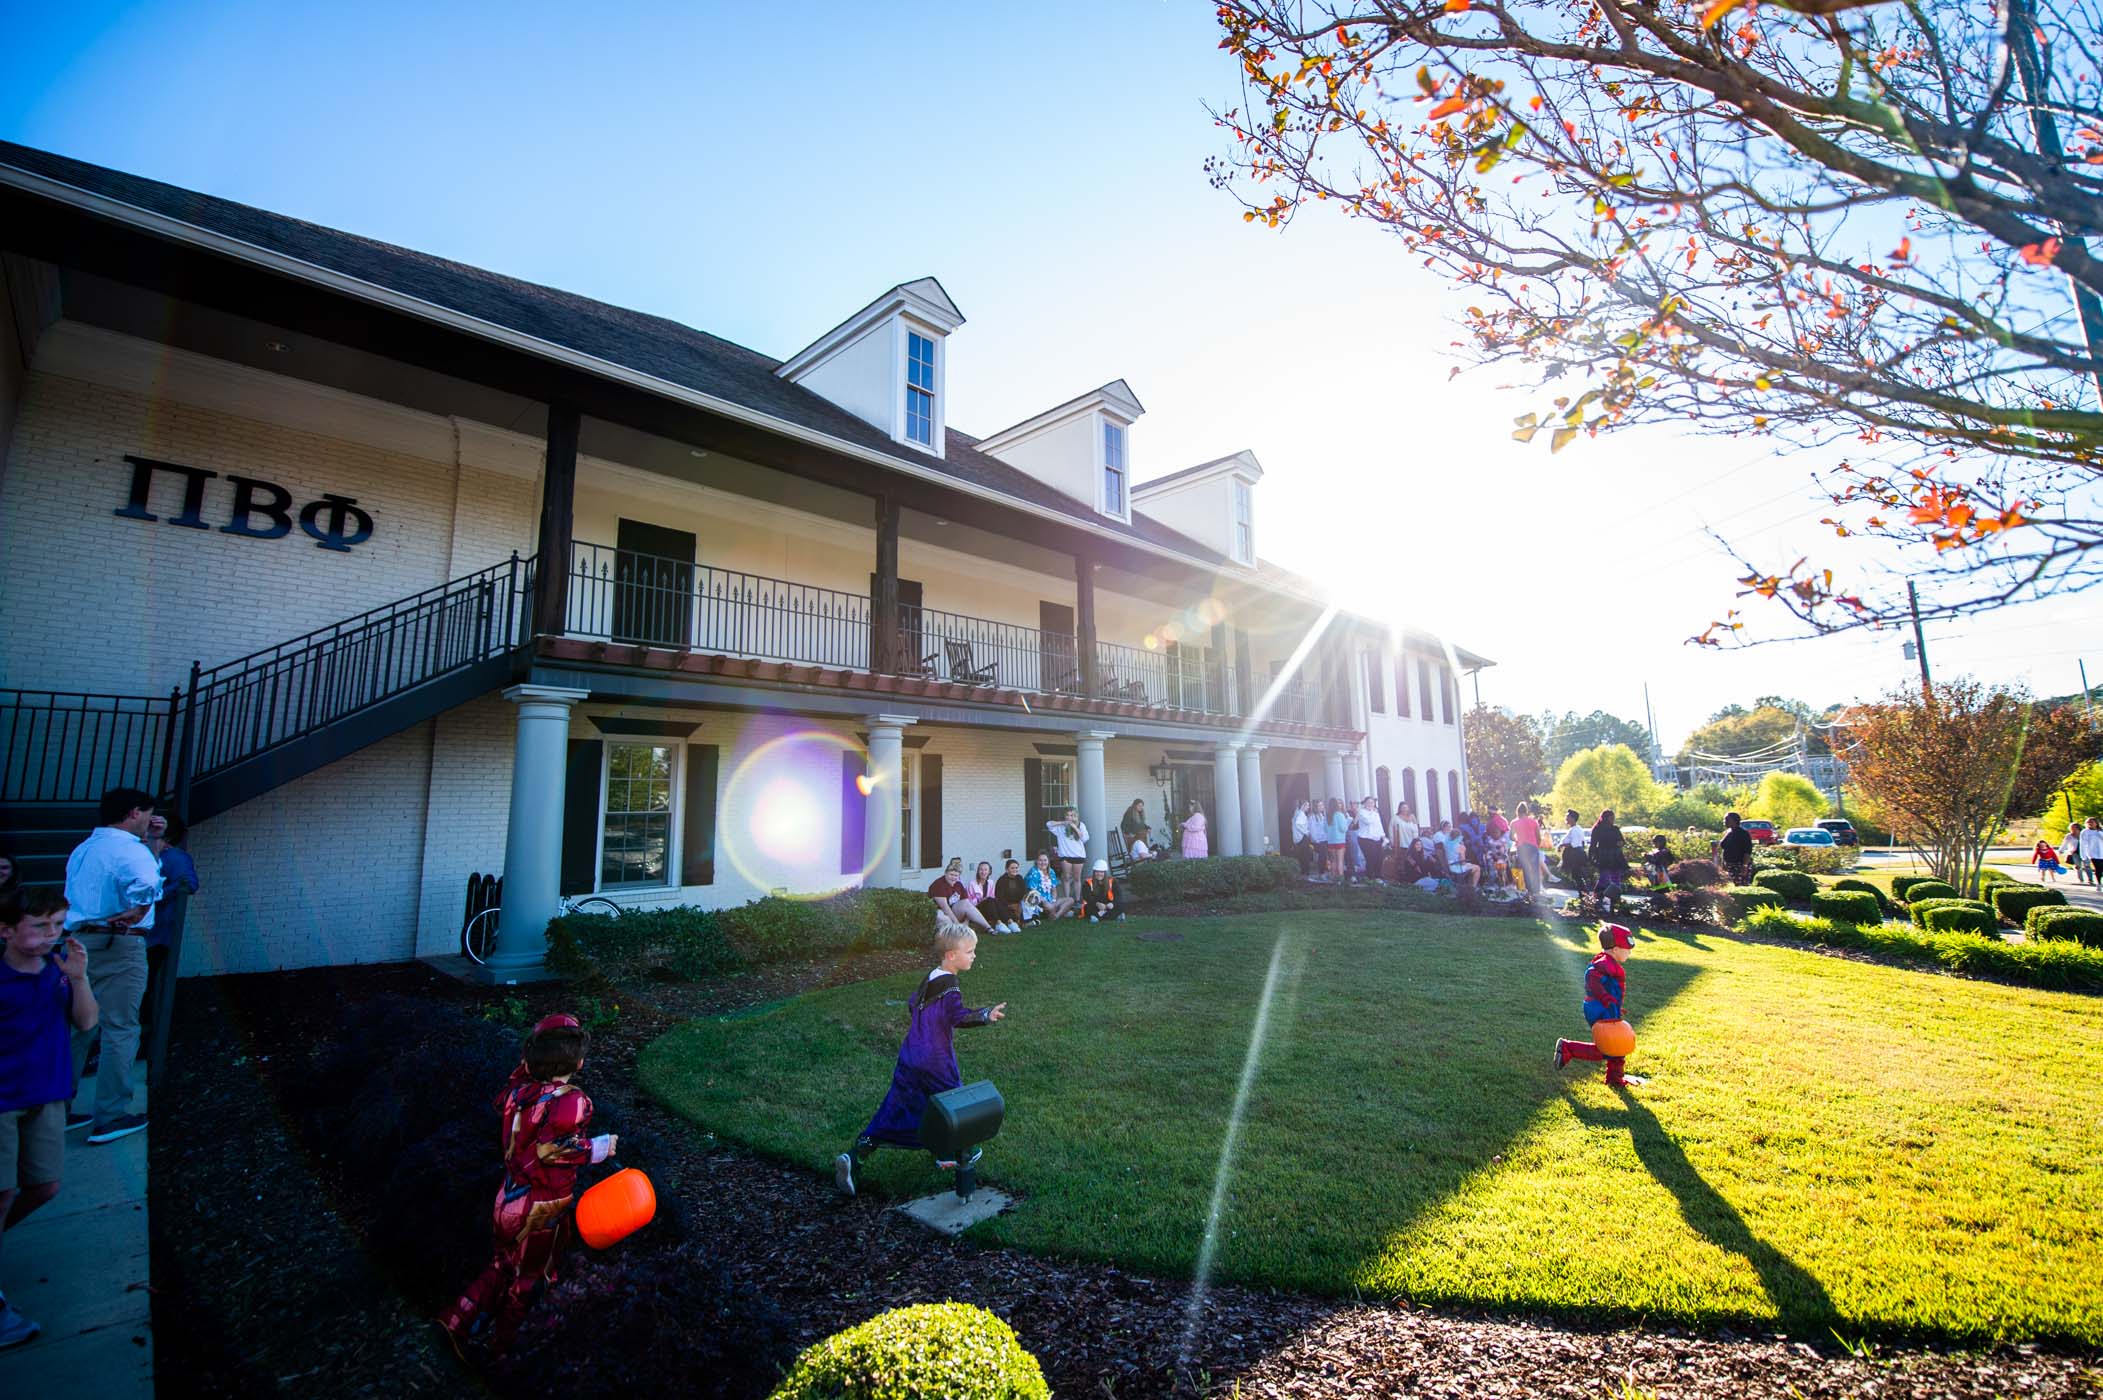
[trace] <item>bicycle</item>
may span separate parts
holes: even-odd
[[[485,965],[495,946],[497,935],[497,919],[502,905],[492,905],[472,916],[463,927],[461,938],[461,953],[477,966]],[[620,905],[603,896],[589,895],[558,899],[558,915],[585,914],[618,918],[625,912]]]

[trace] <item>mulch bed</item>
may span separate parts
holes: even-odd
[[[1014,1325],[1062,1396],[1232,1395],[1255,1396],[1600,1396],[1632,1382],[1659,1395],[1948,1396],[2093,1396],[2098,1358],[2017,1347],[1982,1354],[1891,1350],[1870,1361],[1774,1336],[1691,1335],[1639,1327],[1589,1328],[1399,1305],[1368,1306],[1246,1288],[1216,1287],[1194,1303],[1191,1284],[939,1238],[871,1199],[842,1200],[817,1168],[790,1166],[726,1146],[641,1098],[633,1079],[637,1051],[685,1017],[734,1010],[918,965],[916,954],[883,953],[628,994],[599,989],[619,1018],[597,1032],[582,1081],[595,1098],[620,1105],[620,1132],[649,1143],[661,1197],[676,1201],[686,1244],[767,1311],[752,1346],[799,1347],[897,1304],[953,1298],[990,1307]],[[414,964],[184,982],[167,1084],[156,1091],[150,1153],[156,1369],[164,1394],[237,1397],[284,1391],[312,1397],[555,1393],[529,1376],[472,1370],[455,1359],[428,1321],[462,1279],[433,1277],[373,1248],[385,1170],[351,1141],[317,1141],[290,1090],[314,1052],[361,1006],[392,996],[519,1019],[577,1006],[581,993],[556,986],[494,991],[468,987]],[[675,1346],[628,1343],[627,1384],[594,1386],[590,1357],[556,1389],[566,1394],[764,1395],[763,1383],[708,1374]],[[486,1186],[496,1180],[493,1123]]]

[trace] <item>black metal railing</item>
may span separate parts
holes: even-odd
[[[169,792],[174,770],[179,693],[157,697],[0,689],[0,803],[93,803],[109,788],[133,787],[157,794]]]
[[[189,700],[188,772],[201,776],[262,754],[470,664],[513,650],[529,636],[534,561],[512,559],[227,663],[194,670]]]
[[[1176,647],[1144,650],[1112,643],[1097,642],[1098,687],[1104,697],[1150,706],[1162,706],[1216,714],[1230,714],[1234,708],[1227,684],[1228,672],[1209,648]]]
[[[870,669],[872,616],[869,598],[859,594],[581,542],[573,544],[565,631],[575,637],[861,670]]]
[[[1079,688],[1076,645],[1073,636],[930,608],[910,609],[915,651],[910,648],[900,664],[935,679],[1038,693],[1073,693]]]

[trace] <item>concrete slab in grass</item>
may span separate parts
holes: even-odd
[[[896,1208],[917,1221],[946,1235],[956,1235],[973,1225],[1000,1214],[1012,1204],[1012,1198],[999,1190],[979,1186],[968,1199],[960,1198],[951,1190],[912,1201]]]

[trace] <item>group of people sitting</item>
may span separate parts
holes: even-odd
[[[1085,879],[1079,875],[1083,858],[1063,859],[1055,870],[1050,850],[1038,852],[1034,864],[1025,871],[1018,859],[1006,859],[1002,873],[995,878],[991,862],[979,860],[969,880],[964,877],[962,857],[951,857],[941,875],[927,889],[935,909],[937,931],[955,925],[990,934],[1018,934],[1026,926],[1071,917],[1096,922],[1123,920],[1127,908],[1106,860],[1097,858]]]
[[[1355,802],[1336,798],[1298,803],[1292,819],[1293,852],[1310,880],[1319,883],[1409,883],[1431,890],[1447,883],[1472,890],[1522,887],[1531,894],[1543,888],[1539,861],[1521,858],[1529,848],[1538,858],[1542,828],[1525,803],[1520,805],[1518,818],[1508,820],[1499,808],[1484,816],[1471,811],[1431,826],[1420,826],[1411,803],[1398,803],[1391,820],[1384,821],[1376,798],[1368,796]]]

